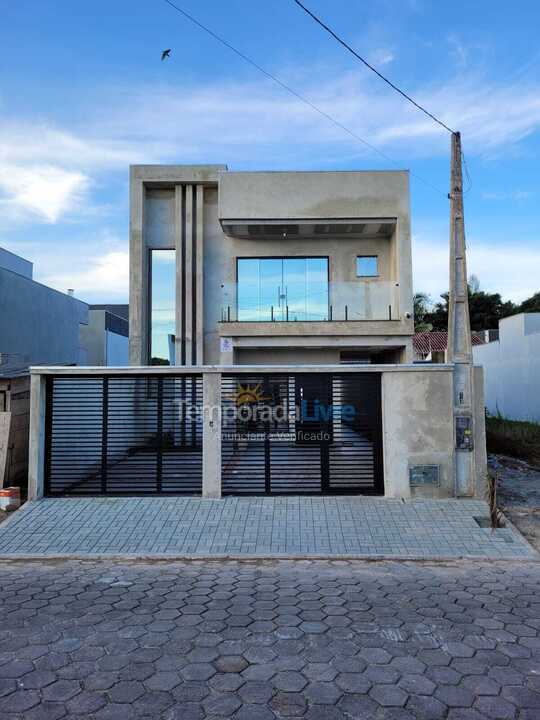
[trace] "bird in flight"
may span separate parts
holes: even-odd
[[[161,56],[161,61],[164,61],[165,59],[170,57],[171,49],[165,49],[167,50],[163,50]]]

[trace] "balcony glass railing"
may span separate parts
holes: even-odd
[[[399,285],[394,281],[365,281],[359,280],[350,282],[333,282],[317,285],[300,292],[296,284],[293,292],[285,285],[277,285],[272,293],[266,285],[260,293],[252,285],[247,288],[238,283],[226,284],[222,286],[221,322],[315,322],[387,320],[399,320]]]

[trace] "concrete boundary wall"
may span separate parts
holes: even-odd
[[[150,367],[40,367],[32,368],[30,440],[29,499],[41,498],[44,492],[45,430],[45,378],[49,375],[69,376],[164,375],[202,373],[204,405],[220,405],[220,375],[226,373],[243,374],[316,373],[381,373],[384,471],[385,496],[400,498],[442,498],[455,496],[455,461],[453,408],[453,365],[380,365],[358,366],[332,365],[242,366]],[[215,498],[221,496],[221,436],[220,409],[215,412],[204,411],[203,430],[203,496]],[[486,453],[483,408],[483,380],[480,368],[475,368],[475,402],[473,464],[475,496],[483,499],[485,494]],[[439,479],[437,484],[411,485],[409,481],[411,467],[438,465]]]

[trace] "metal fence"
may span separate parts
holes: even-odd
[[[45,455],[45,492],[50,495],[64,494],[140,494],[145,493],[200,494],[202,489],[202,376],[190,375],[144,376],[78,376],[47,376]]]

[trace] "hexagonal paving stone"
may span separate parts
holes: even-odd
[[[57,702],[64,702],[69,700],[76,695],[81,692],[81,684],[76,680],[58,680],[42,689],[42,695],[45,700]]]
[[[432,696],[420,695],[411,695],[406,704],[406,709],[413,713],[413,715],[421,720],[441,720],[447,716],[448,708],[445,704],[441,702]]]
[[[337,677],[335,681],[342,690],[348,693],[367,693],[372,686],[372,683],[367,676],[362,673],[340,673]]]
[[[7,695],[0,699],[0,716],[4,714],[7,718],[8,713],[18,714],[16,713],[23,713],[38,705],[40,702],[40,696],[38,692],[33,690],[16,690],[16,691]]]
[[[86,717],[96,712],[106,705],[107,701],[104,695],[100,693],[83,691],[65,704],[69,714],[78,715],[82,715]]]
[[[390,685],[374,685],[369,692],[371,698],[384,707],[403,707],[408,699],[408,695],[404,691],[397,687]]]
[[[214,666],[208,663],[194,663],[185,666],[180,671],[183,679],[190,681],[202,681],[207,680],[217,672]]]
[[[335,683],[329,682],[314,682],[309,684],[304,688],[303,693],[310,703],[318,705],[335,705],[343,693],[341,689]]]
[[[272,682],[277,689],[286,692],[300,692],[307,684],[307,680],[301,673],[293,671],[280,671],[273,677]]]
[[[178,672],[160,672],[153,674],[144,682],[144,686],[149,689],[155,691],[167,691],[171,690],[182,681],[182,679]]]
[[[39,689],[51,684],[56,680],[56,675],[53,671],[36,670],[25,675],[19,680],[21,687],[28,689]]]
[[[17,684],[15,679],[0,679],[0,698],[5,696],[13,692],[17,689]]]
[[[261,705],[254,705],[244,704],[237,712],[235,715],[235,720],[275,720],[275,714],[270,710]]]
[[[225,693],[215,694],[211,693],[203,702],[202,704],[207,714],[211,716],[226,717],[231,716],[242,704],[240,699],[232,693]]]
[[[237,655],[230,655],[228,656],[222,656],[218,657],[214,664],[218,671],[225,673],[240,673],[248,667],[249,663],[243,656]]]
[[[143,684],[137,681],[120,681],[109,690],[108,693],[110,698],[113,703],[132,703],[145,693],[145,689]]]
[[[338,709],[344,713],[346,717],[356,720],[372,720],[376,717],[380,707],[377,703],[365,694],[347,694],[342,697],[338,704]]]
[[[291,717],[300,716],[304,715],[307,709],[307,704],[305,699],[300,693],[288,692],[277,692],[273,697],[270,703],[271,707],[278,716]]]
[[[510,702],[501,697],[493,697],[483,696],[485,697],[478,698],[474,704],[475,709],[491,720],[514,720],[517,712],[520,708],[515,706]]]
[[[445,686],[444,685],[438,687],[435,692],[434,696],[449,707],[460,707],[464,708],[471,707],[474,701],[474,694],[466,687],[453,685]]]
[[[405,674],[400,679],[398,684],[400,688],[409,693],[420,695],[432,695],[436,688],[436,684],[430,680],[425,675],[413,674]]]
[[[16,659],[4,664],[0,668],[0,679],[13,679],[20,678],[34,670],[33,664],[28,660],[18,660]]]

